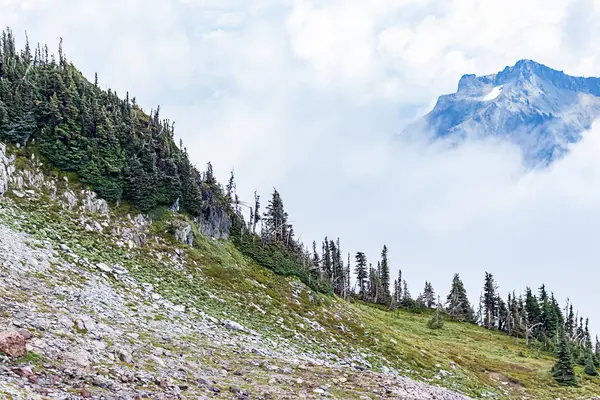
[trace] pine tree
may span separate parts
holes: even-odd
[[[595,358],[595,365],[598,367],[600,367],[600,341],[598,337],[598,335],[596,335],[595,346],[595,350],[594,354]]]
[[[229,202],[231,203],[233,199],[233,196],[235,188],[234,174],[234,170],[232,170],[230,174],[230,176],[226,189],[226,196]]]
[[[264,238],[269,242],[275,241],[283,244],[292,250],[295,246],[292,227],[288,222],[288,214],[284,209],[283,202],[279,193],[276,189],[274,189],[271,200],[270,200],[263,217],[265,230],[263,233]]]
[[[398,279],[395,279],[393,283],[394,290],[392,296],[392,304],[391,306],[395,308],[400,301],[401,297],[401,290],[400,285],[398,281]]]
[[[398,275],[396,282],[397,287],[396,290],[395,302],[399,304],[402,300],[402,270],[399,270]]]
[[[346,280],[346,290],[345,297],[349,296],[350,295],[352,290],[351,287],[351,257],[349,252],[348,251],[347,259],[346,272],[345,270]]]
[[[594,361],[594,356],[591,347],[587,347],[585,353],[586,353],[585,358],[585,363],[584,372],[588,375],[592,376],[596,376],[598,375],[598,371],[596,369]]]
[[[578,384],[578,382],[574,371],[574,367],[568,339],[562,330],[559,334],[559,340],[557,356],[558,357],[557,361],[552,370],[552,374],[557,383],[564,386],[574,386]]]
[[[326,236],[322,245],[323,253],[323,269],[326,277],[331,283],[333,280],[333,266],[331,254],[331,250],[329,244],[328,238]]]
[[[496,322],[498,315],[498,305],[496,291],[496,286],[493,277],[491,273],[485,272],[485,282],[484,286],[483,299],[484,325],[487,329],[491,329],[496,327]]]
[[[585,339],[584,346],[589,349],[593,348],[592,347],[592,343],[591,336],[589,329],[589,318],[586,318],[585,322],[584,335]]]
[[[453,278],[451,289],[447,297],[446,308],[447,312],[453,320],[466,321],[472,321],[474,312],[469,302],[463,282],[460,278],[459,274],[455,274]]]
[[[408,289],[408,286],[406,280],[402,280],[402,296],[401,303],[403,307],[411,307],[413,304],[413,300],[410,293]]]
[[[357,276],[357,280],[359,288],[359,293],[364,300],[365,296],[365,287],[366,281],[368,277],[367,264],[367,258],[363,252],[357,252],[355,258],[356,263],[355,270]]]
[[[385,304],[389,303],[390,291],[390,271],[388,261],[388,248],[384,244],[381,256],[381,276],[380,274],[382,289],[382,302]]]
[[[438,296],[438,301],[435,313],[432,317],[428,322],[427,326],[431,329],[440,329],[443,327],[444,323],[442,316],[443,310],[442,304],[441,303]]]
[[[252,233],[256,235],[256,228],[259,221],[260,223],[261,218],[260,213],[260,197],[255,190],[254,195],[254,217],[252,221]]]
[[[435,297],[435,293],[431,283],[426,281],[423,293],[423,302],[425,307],[427,308],[431,308],[435,306],[436,304]]]
[[[567,318],[565,323],[565,327],[566,335],[567,333],[569,339],[572,339],[573,337],[575,325],[573,309],[573,305],[571,304],[570,303],[568,310]]]
[[[317,251],[316,245],[316,241],[313,241],[313,246],[312,244],[313,249],[313,253],[312,258],[313,266],[317,272],[318,271],[320,275],[321,273],[321,261],[319,255]]]
[[[526,336],[528,337],[530,332],[534,336],[539,338],[542,331],[541,326],[542,323],[541,318],[541,312],[538,300],[529,287],[527,287],[526,290],[525,308],[526,316]]]
[[[507,332],[507,326],[511,323],[506,321],[508,321],[510,316],[509,311],[507,305],[500,296],[498,296],[496,302],[498,306],[498,322],[497,326],[498,330]]]

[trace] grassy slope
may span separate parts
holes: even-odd
[[[488,395],[493,398],[571,399],[584,398],[600,393],[600,379],[583,376],[582,368],[576,367],[582,381],[579,388],[562,388],[554,384],[549,372],[554,361],[552,357],[526,348],[523,341],[467,324],[446,322],[442,330],[433,331],[425,327],[429,315],[417,315],[400,311],[392,312],[359,302],[348,303],[339,299],[312,293],[299,281],[275,275],[242,256],[230,242],[214,240],[198,235],[196,248],[180,245],[166,232],[169,221],[181,216],[169,216],[152,226],[149,245],[128,251],[115,245],[115,238],[107,233],[87,232],[76,219],[79,215],[68,213],[44,196],[36,200],[3,200],[24,216],[18,227],[35,235],[67,244],[92,262],[119,263],[125,266],[138,281],[152,283],[156,291],[173,301],[197,308],[217,317],[231,319],[280,341],[287,340],[313,353],[332,354],[343,357],[359,353],[378,370],[383,366],[397,369],[404,375],[461,391],[476,398]],[[167,256],[180,248],[187,256],[187,269],[181,270],[170,267]],[[117,209],[108,223],[114,226],[124,223],[127,208]],[[49,237],[45,232],[58,232],[61,238]],[[451,376],[439,376],[440,370],[452,372]],[[15,221],[3,220],[4,224],[15,225]],[[320,328],[311,326],[309,320],[318,323]]]

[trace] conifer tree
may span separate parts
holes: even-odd
[[[438,301],[435,313],[432,317],[428,322],[427,326],[431,329],[440,329],[443,327],[444,323],[442,316],[443,310],[442,304],[441,303],[438,296]]]
[[[600,342],[598,338],[598,335],[596,335],[595,342],[593,357],[594,361],[594,365],[598,368],[600,368]]]
[[[356,264],[355,268],[355,272],[357,276],[357,280],[359,288],[359,293],[364,300],[365,296],[365,287],[366,281],[368,277],[367,264],[367,258],[363,252],[357,252],[355,258]]]
[[[585,341],[584,346],[589,349],[593,348],[592,347],[592,343],[591,336],[589,329],[589,318],[586,318],[585,323],[584,333]]]
[[[573,306],[571,303],[568,308],[567,318],[565,323],[565,327],[566,335],[567,333],[569,339],[572,339],[574,334],[575,323],[574,319]]]
[[[380,276],[382,289],[382,303],[389,303],[390,289],[390,271],[388,261],[388,249],[386,245],[384,245],[381,255],[381,272]]]
[[[260,223],[261,218],[260,213],[260,197],[255,190],[254,195],[254,217],[252,221],[252,233],[256,235],[256,228],[259,221]]]
[[[425,307],[427,308],[431,308],[435,306],[436,304],[435,297],[435,293],[431,283],[426,281],[423,293],[423,302]]]
[[[230,176],[226,189],[226,196],[229,202],[231,203],[233,199],[233,196],[235,188],[234,174],[234,170],[232,170],[230,174]]]
[[[271,242],[279,242],[291,249],[294,247],[293,227],[288,222],[288,214],[284,209],[283,202],[279,193],[276,189],[274,189],[271,200],[270,200],[263,217],[264,223],[265,221],[263,235],[266,241]]]
[[[487,329],[491,329],[496,327],[496,322],[498,315],[498,305],[496,291],[496,287],[492,273],[485,272],[485,282],[484,286],[483,299],[484,325]]]
[[[331,283],[333,279],[333,272],[332,263],[331,250],[329,244],[328,238],[326,236],[325,238],[322,246],[323,252],[323,266],[324,272],[327,278]]]
[[[402,285],[402,298],[401,302],[402,306],[407,307],[408,307],[412,306],[413,302],[413,300],[409,291],[408,286],[406,280],[403,280]]]
[[[507,328],[510,323],[508,321],[510,317],[509,311],[506,304],[500,296],[498,296],[496,302],[498,306],[498,321],[497,326],[498,330],[507,332]]]
[[[531,333],[538,338],[541,331],[541,312],[539,304],[536,296],[534,295],[529,287],[527,287],[526,290],[525,306],[527,330],[529,330],[529,327],[533,328]]]
[[[395,301],[398,305],[402,300],[402,270],[399,270],[398,275],[398,277],[396,281],[396,288],[395,293],[396,291],[395,297]]]
[[[346,292],[345,297],[349,296],[351,293],[351,259],[350,252],[348,252],[347,258],[346,272],[345,270],[346,280]]]
[[[594,356],[591,347],[587,348],[586,347],[585,356],[585,363],[584,372],[588,375],[593,376],[597,376],[598,374],[594,361]]]
[[[559,340],[557,356],[558,357],[557,361],[552,370],[552,374],[557,383],[564,386],[574,386],[578,384],[574,369],[572,357],[568,340],[563,330],[559,334]]]
[[[314,268],[320,273],[321,271],[321,261],[319,255],[317,251],[316,245],[316,241],[313,241],[313,246],[312,244],[313,249],[313,253],[312,260]]]
[[[447,313],[449,314],[452,319],[462,321],[472,321],[474,312],[469,302],[463,282],[460,278],[459,274],[455,274],[453,278],[451,289],[447,297],[446,306]]]

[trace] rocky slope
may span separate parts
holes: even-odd
[[[370,305],[345,301],[313,292],[297,279],[279,276],[243,257],[230,241],[210,238],[198,232],[197,226],[183,215],[167,211],[153,220],[126,205],[112,207],[90,191],[13,147],[8,156],[5,146],[0,144],[0,354],[0,399],[196,399],[215,398],[266,399],[459,399],[476,398],[499,399],[592,399],[600,390],[600,382],[579,372],[582,386],[574,389],[556,386],[549,372],[555,357],[525,346],[523,341],[467,324],[447,322],[442,330],[432,331],[426,327],[429,316],[387,311]]]
[[[228,293],[210,293],[203,286],[212,277],[202,274],[204,258],[194,258],[188,245],[165,239],[164,232],[185,243],[189,242],[190,225],[180,219],[156,231],[146,216],[119,215],[91,192],[78,188],[63,178],[45,176],[39,163],[29,159],[26,168],[18,169],[15,157],[7,156],[4,145],[0,145],[0,331],[26,341],[26,354],[14,354],[0,341],[0,397],[8,399],[179,399],[227,398],[252,399],[340,398],[465,399],[463,395],[405,378],[391,366],[382,365],[374,372],[368,355],[355,348],[338,357],[322,349],[336,346],[328,335],[315,335],[308,341],[299,331],[287,338],[269,331],[259,324],[253,329],[227,310],[228,300],[218,297]],[[284,279],[286,293],[300,305],[300,299],[317,302],[310,291],[298,281]],[[265,318],[272,317],[285,329],[287,318],[271,316],[257,304],[251,303],[252,314]],[[264,284],[244,277],[262,296],[275,297]],[[313,320],[304,317],[304,330],[322,333],[326,330]],[[228,245],[207,238],[206,253]],[[249,293],[231,293],[239,299],[253,299]],[[346,321],[340,318],[340,330]],[[146,270],[150,264],[157,270]]]
[[[518,145],[523,152],[525,161],[528,165],[546,164],[566,153],[568,144],[579,140],[583,131],[589,128],[594,119],[600,116],[600,78],[584,78],[570,76],[530,60],[522,60],[498,73],[484,76],[464,75],[459,81],[457,93],[441,96],[431,112],[404,131],[405,135],[429,133],[435,138],[458,141],[468,138],[483,138],[494,137],[508,140]]]

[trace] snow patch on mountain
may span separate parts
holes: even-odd
[[[495,86],[497,87],[493,87],[491,91],[482,98],[483,101],[490,101],[496,99],[502,92],[503,86]]]

